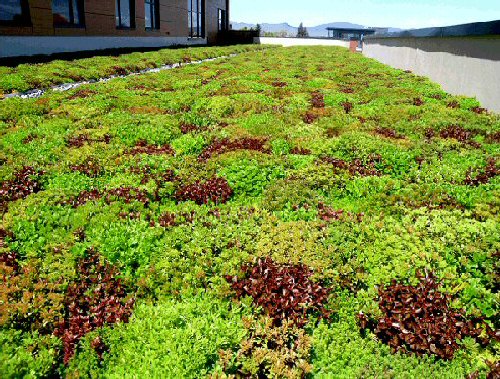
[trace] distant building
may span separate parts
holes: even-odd
[[[328,34],[328,38],[351,41],[349,40],[356,40],[362,42],[363,38],[367,35],[371,35],[376,33],[376,29],[352,28],[341,28],[327,27]]]
[[[374,29],[375,31],[375,35],[384,34],[390,33],[389,32],[390,28],[386,28],[374,27],[375,28],[371,28],[369,29]]]
[[[219,32],[229,29],[229,0],[0,0],[0,57],[113,48],[144,47],[158,47],[172,45],[206,44],[216,42]]]

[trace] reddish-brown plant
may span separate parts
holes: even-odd
[[[468,320],[464,310],[456,310],[450,307],[451,301],[451,295],[440,292],[440,283],[433,274],[426,274],[416,286],[408,285],[393,280],[391,285],[379,289],[379,307],[383,314],[380,319],[374,320],[360,312],[358,316],[361,329],[371,329],[383,343],[388,344],[395,352],[400,351],[419,355],[428,354],[433,354],[442,359],[452,359],[455,353],[460,347],[458,342],[466,337],[474,337],[484,345],[489,343],[489,339],[480,337],[484,329],[491,338],[498,338],[498,332],[494,332],[481,320]]]
[[[398,139],[403,139],[406,137],[405,136],[398,133],[394,129],[386,127],[380,127],[375,130],[375,132],[378,134],[387,138]]]
[[[164,228],[168,228],[172,227],[176,225],[176,216],[174,213],[166,212],[159,217],[158,222],[159,225]],[[151,221],[151,226],[155,225],[154,221]]]
[[[54,333],[62,339],[64,347],[64,362],[67,364],[74,354],[78,342],[88,333],[104,326],[119,323],[127,323],[132,312],[135,300],[130,294],[130,287],[117,277],[119,273],[116,268],[103,261],[95,251],[91,250],[86,258],[79,261],[76,272],[78,277],[68,286],[64,300],[65,312],[64,319],[60,321]],[[100,348],[102,344],[95,344]]]
[[[486,138],[489,143],[500,143],[500,131],[496,132],[494,132],[487,135],[487,138]]]
[[[340,90],[340,92],[347,94],[351,94],[355,92],[353,88],[351,87],[342,87]]]
[[[323,203],[319,203],[318,206],[318,216],[321,220],[329,222],[332,221],[339,221],[344,214],[344,210],[335,210],[332,208],[328,206]]]
[[[74,165],[70,166],[71,171],[79,172],[90,177],[94,177],[94,178],[99,176],[102,174],[103,170],[98,161],[94,159],[90,158],[92,159],[89,159],[83,163],[78,165]]]
[[[419,169],[421,169],[425,161],[425,158],[421,156],[417,156],[416,158],[415,156],[415,160],[419,167]]]
[[[490,371],[487,376],[487,379],[496,379],[500,378],[500,361],[495,361],[497,362],[487,362],[488,365],[490,369]]]
[[[195,210],[190,212],[183,212],[178,214],[167,212],[163,213],[158,219],[158,224],[162,227],[167,229],[172,227],[177,226],[184,224],[189,224],[193,223],[196,214]],[[150,224],[153,227],[157,224],[153,221],[151,221]]]
[[[290,154],[299,155],[309,155],[311,154],[311,150],[300,147],[295,147],[290,150]]]
[[[467,172],[465,182],[463,183],[469,186],[478,186],[483,184],[487,184],[491,179],[499,175],[500,175],[500,168],[498,167],[494,158],[489,158],[486,167],[482,170],[478,170],[475,173],[471,167]]]
[[[192,184],[180,187],[175,194],[175,198],[179,201],[193,201],[199,205],[212,203],[219,204],[227,202],[232,196],[233,192],[226,179],[214,177],[204,182],[198,181]]]
[[[328,206],[321,201],[318,205],[318,216],[321,220],[329,222],[342,220],[362,222],[365,213],[354,214],[350,212],[346,213],[343,209],[338,210],[332,209],[334,208]]]
[[[19,257],[17,253],[15,252],[6,252],[0,254],[0,264],[2,264],[6,266],[6,267],[10,267],[14,273],[18,273],[19,267],[18,261]]]
[[[128,74],[128,71],[124,68],[120,66],[113,66],[112,69],[111,75],[122,76],[124,76]]]
[[[108,134],[106,134],[102,137],[94,140],[96,142],[103,142],[107,144],[109,144],[111,142],[112,136]]]
[[[45,172],[40,170],[38,171],[31,167],[23,167],[22,169],[14,173],[13,178],[2,183],[0,187],[0,209],[4,208],[8,202],[15,201],[19,199],[23,199],[34,193],[36,193],[42,190],[42,186],[40,182],[40,178]]]
[[[79,148],[85,145],[85,143],[98,142],[103,142],[107,144],[109,144],[111,140],[112,137],[108,134],[106,134],[99,138],[92,138],[87,134],[83,134],[79,135],[70,137],[66,140],[66,145],[69,147],[74,147]]]
[[[93,339],[91,343],[91,347],[92,347],[100,359],[102,360],[104,353],[108,352],[109,351],[109,347],[107,345],[100,336],[98,336]]]
[[[85,134],[80,134],[82,135],[73,136],[67,139],[65,144],[69,147],[74,147],[79,148],[92,141],[92,140],[89,135]]]
[[[421,106],[424,105],[424,101],[420,98],[414,98],[413,101],[413,105],[417,106]]]
[[[313,108],[324,108],[325,106],[324,95],[320,92],[313,92],[311,96],[311,104]]]
[[[68,205],[74,208],[77,208],[85,204],[90,201],[96,201],[104,197],[107,203],[112,203],[116,197],[128,204],[134,201],[137,201],[146,205],[150,202],[150,198],[146,192],[140,189],[129,187],[120,187],[102,192],[97,189],[88,190],[82,191],[79,195],[70,197],[69,199],[62,202],[61,205]]]
[[[90,201],[97,201],[103,196],[99,190],[95,189],[92,190],[86,190],[75,196],[70,197],[69,199],[62,202],[62,205],[68,205],[74,208],[76,208],[85,204]]]
[[[481,114],[486,113],[486,109],[481,107],[475,107],[471,108],[471,111],[477,114]]]
[[[187,134],[192,132],[196,132],[201,130],[203,129],[193,124],[182,123],[180,126],[180,127],[182,134]]]
[[[264,139],[246,137],[231,141],[228,139],[216,140],[209,146],[205,148],[198,158],[199,161],[205,161],[209,160],[212,156],[217,155],[223,154],[232,151],[243,150],[247,150],[258,151],[264,153],[270,153],[269,149],[265,147],[267,141]]]
[[[6,237],[11,237],[11,233],[7,232],[5,229],[1,228],[0,229],[0,249],[4,248],[6,244],[5,245],[5,241]]]
[[[434,95],[430,95],[430,97],[437,100],[441,100],[443,99],[443,95],[439,94],[432,94]]]
[[[351,102],[344,102],[341,104],[344,109],[345,113],[348,114],[351,112],[354,106]]]
[[[426,138],[426,139],[430,140],[431,139],[435,136],[436,133],[434,129],[430,128],[429,128],[425,130],[424,134]]]
[[[361,159],[357,158],[350,162],[347,162],[341,159],[334,158],[330,157],[321,157],[321,162],[327,163],[331,165],[336,169],[341,170],[348,170],[351,175],[368,176],[380,176],[381,172],[374,166],[382,161],[380,157],[370,157],[365,164]]]
[[[33,134],[30,134],[22,140],[23,145],[24,144],[28,144],[35,140],[37,137],[37,136]]]
[[[303,117],[303,122],[307,124],[313,124],[319,117],[320,116],[315,113],[311,112],[306,112]]]
[[[331,313],[324,308],[330,291],[318,283],[312,281],[313,272],[309,267],[302,265],[291,265],[277,264],[270,258],[258,260],[256,264],[252,266],[247,265],[243,266],[244,278],[227,276],[226,280],[230,283],[238,298],[246,296],[252,297],[255,305],[262,308],[273,321],[275,326],[280,326],[286,320],[288,320],[302,328],[308,321],[309,316],[314,315],[320,318],[329,318]]]
[[[141,213],[137,211],[135,211],[130,212],[121,212],[120,211],[119,216],[121,219],[130,220],[139,220],[141,217]]]
[[[150,201],[148,194],[144,191],[136,188],[128,187],[121,187],[113,189],[107,191],[106,201],[110,203],[113,201],[113,198],[118,198],[122,200],[128,204],[134,201],[136,201],[147,205]]]
[[[74,237],[77,242],[81,242],[85,241],[86,237],[85,229],[82,227],[78,228],[73,232]]]
[[[146,184],[152,180],[156,182],[158,186],[166,182],[174,182],[177,178],[173,170],[166,170],[165,172],[155,173],[152,172],[151,167],[147,166],[145,167],[132,167],[129,171],[134,174],[142,176],[141,184]]]
[[[464,128],[457,125],[451,125],[446,128],[440,131],[440,137],[446,139],[455,139],[460,142],[466,142],[472,138],[476,135],[475,131],[468,130]]]
[[[287,86],[287,83],[279,81],[276,81],[271,84],[271,85],[276,88],[283,88]]]

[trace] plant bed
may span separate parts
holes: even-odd
[[[168,50],[10,68],[0,67],[0,90],[7,92],[36,84],[44,87],[60,81],[78,80],[239,53],[231,57],[89,84],[65,92],[49,91],[39,98],[6,98],[0,102],[0,374],[1,378],[38,377],[244,377],[441,378],[494,378],[498,370],[499,289],[500,203],[498,115],[480,109],[477,100],[445,94],[439,86],[414,74],[409,75],[342,48],[320,46],[279,48],[233,46]],[[434,276],[418,277],[425,269],[443,280],[442,285]]]

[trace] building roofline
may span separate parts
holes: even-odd
[[[410,30],[394,33],[377,34],[376,36],[369,36],[366,38],[428,38],[451,37],[482,36],[500,36],[500,20],[495,20],[495,21],[464,24],[445,27],[438,27],[418,29]]]
[[[376,31],[375,29],[355,28],[343,28],[327,27],[326,29],[330,31],[335,31],[347,33],[351,32],[356,33],[362,32],[367,33],[375,33]]]

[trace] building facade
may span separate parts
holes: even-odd
[[[219,32],[227,30],[229,26],[229,0],[0,0],[0,57],[42,54],[113,48],[156,47],[175,45],[205,44],[215,42]]]

